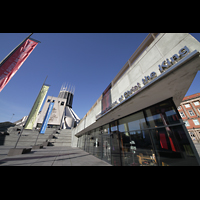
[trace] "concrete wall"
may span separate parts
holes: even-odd
[[[100,111],[101,113],[101,100],[98,102],[97,102],[96,106],[92,109],[90,113],[83,118],[79,123],[77,127],[72,129],[72,147],[76,147],[77,145],[77,136],[76,138],[75,134],[81,131],[86,128],[92,124],[96,122],[96,116]]]
[[[200,51],[200,46],[199,42],[188,33],[160,33],[155,39],[143,52],[137,59],[132,61],[132,64],[129,59],[129,63],[130,67],[122,76],[111,88],[111,99],[112,103],[119,99],[121,95],[124,96],[124,92],[129,90],[138,83],[140,83],[142,88],[144,85],[142,80],[146,76],[150,76],[151,72],[156,72],[157,76],[161,75],[158,65],[161,65],[164,60],[169,59],[175,54],[178,54],[179,50],[185,46],[187,46],[191,52],[195,50]],[[101,112],[101,99],[90,113],[82,119],[78,126],[72,130],[72,146],[77,146],[77,139],[74,135],[81,131],[85,128],[96,122],[96,115]]]
[[[61,120],[65,106],[66,102],[66,99],[56,97],[48,96],[41,112],[38,116],[37,120],[36,118],[35,128],[37,124],[37,123],[41,123],[42,124],[48,108],[50,103],[51,102],[47,102],[49,98],[52,102],[52,100],[55,100],[53,109],[49,120],[48,124],[60,125]],[[62,101],[63,103],[64,101],[64,105],[62,106],[60,105]]]
[[[149,76],[153,71],[157,73],[157,75],[161,75],[159,70],[158,65],[161,65],[164,60],[168,58],[169,60],[174,54],[178,54],[178,51],[185,46],[189,47],[190,52],[196,50],[200,51],[200,46],[198,41],[189,34],[187,33],[169,33],[165,34],[161,33],[157,37],[150,45],[142,54],[130,67],[126,72],[116,83],[111,89],[112,103],[116,100],[128,90],[129,90],[138,83],[140,83],[142,87],[143,85],[142,80],[145,76]]]

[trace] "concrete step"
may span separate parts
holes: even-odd
[[[63,130],[58,130],[57,133],[54,134],[54,136],[57,137],[50,140],[50,141],[53,146],[71,146],[71,129],[61,129]]]
[[[29,146],[34,145],[37,137],[38,137],[37,142],[37,144],[41,144],[42,143],[49,139],[49,136],[53,134],[54,129],[52,130],[46,130],[48,131],[44,133],[46,134],[39,134],[39,131],[35,130],[24,130],[17,145],[18,146]],[[14,146],[19,137],[18,132],[20,131],[11,131],[9,134],[9,135],[4,136],[0,136],[0,145],[7,146]]]
[[[30,146],[28,147],[35,145],[36,138],[38,137],[37,142],[36,144],[42,144],[42,143],[47,141],[51,142],[52,145],[57,146],[71,146],[71,129],[59,130],[58,129],[57,134],[55,129],[47,128],[45,132],[45,134],[39,134],[39,136],[38,136],[39,130],[28,130],[24,129],[20,139],[17,146]],[[4,136],[0,136],[0,145],[7,146],[14,146],[16,142],[19,137],[17,129],[10,129],[9,135]],[[50,135],[54,135],[56,137],[54,138],[48,139]]]
[[[51,144],[54,146],[66,146],[71,147],[71,141],[70,143],[60,142],[56,142]]]

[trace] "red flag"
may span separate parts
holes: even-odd
[[[39,42],[34,41],[29,38],[30,39],[25,40],[14,52],[0,67],[0,93],[5,86],[10,80],[18,70],[31,53],[38,43]]]

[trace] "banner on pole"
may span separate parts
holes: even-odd
[[[34,41],[30,39],[27,39],[16,49],[0,67],[0,93],[2,90],[10,80],[15,74],[31,53],[38,43],[39,42]]]
[[[53,108],[54,104],[55,103],[51,102],[48,109],[44,120],[40,131],[41,134],[44,134],[46,130],[49,119]]]
[[[48,91],[49,87],[48,85],[43,85],[37,98],[29,115],[28,119],[25,125],[24,129],[32,129],[34,125],[35,121],[41,107],[45,97]]]

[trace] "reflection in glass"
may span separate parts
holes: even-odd
[[[174,107],[172,100],[169,100],[165,101],[149,108],[144,110],[146,111],[145,112],[147,117],[146,119],[149,126],[152,127],[165,126],[167,125],[180,123],[179,120],[180,119],[175,108]]]
[[[101,159],[102,157],[102,143],[101,132],[100,128],[97,128],[94,134],[94,156],[96,156],[96,157]]]
[[[111,132],[111,164],[115,166],[120,166],[121,164],[120,155],[119,140],[118,133],[116,130],[115,132]]]
[[[152,129],[151,131],[154,143],[159,165],[165,166],[169,166],[171,165],[175,166],[186,165],[198,165],[197,161],[195,157],[190,144],[188,140],[182,127],[183,126],[174,126],[172,127],[162,128],[156,129]]]
[[[136,130],[147,128],[147,127],[143,113],[144,112],[139,112],[135,114],[134,114],[119,120],[119,131],[122,132]]]
[[[102,159],[107,162],[110,163],[111,163],[111,142],[110,133],[109,124],[108,124],[102,127],[102,143],[103,147],[102,152],[103,150],[102,155]]]
[[[152,166],[191,165],[198,165],[197,159],[195,156],[190,143],[186,134],[189,134],[183,130],[183,126],[180,122],[178,112],[174,106],[172,99],[168,99],[168,100],[161,102],[141,111],[120,119],[88,132],[80,137],[78,140],[78,147],[103,160],[110,163],[115,166]]]
[[[110,124],[111,130],[111,135],[110,133],[111,137],[111,164],[115,166],[120,166],[121,164],[120,153],[119,142],[118,129],[117,125],[117,121],[115,121]]]

